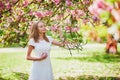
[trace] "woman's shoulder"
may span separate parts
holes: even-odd
[[[47,35],[47,38],[52,38],[52,36]]]
[[[31,38],[27,41],[29,42],[33,42],[34,43],[35,42],[33,38]]]
[[[32,38],[30,38],[29,41],[34,41],[34,39]]]
[[[30,38],[28,42],[28,45],[30,45],[34,46],[35,43],[33,38]]]
[[[52,36],[47,36],[48,39],[53,39]]]

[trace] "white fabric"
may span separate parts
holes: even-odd
[[[44,40],[40,41],[37,43],[35,43],[33,39],[30,39],[28,43],[28,45],[31,45],[35,47],[34,49],[35,57],[41,57],[39,56],[43,53],[47,53],[48,57],[47,55],[47,58],[41,61],[33,61],[33,62],[30,73],[29,80],[53,80],[53,76],[51,64],[50,58],[50,54],[51,42],[54,40],[49,36],[47,36],[49,40],[49,42],[47,42]]]
[[[119,33],[117,31],[114,36],[114,39],[117,41],[119,41],[120,37]]]
[[[109,29],[108,27],[108,33],[114,35],[117,30],[117,29],[116,25],[112,25]]]
[[[109,29],[108,27],[108,33],[112,35],[113,35],[114,39],[117,41],[119,41],[120,37],[119,34],[118,29],[117,25],[118,26],[117,24],[113,24]]]

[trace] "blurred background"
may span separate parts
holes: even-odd
[[[28,78],[29,70],[32,62],[26,60],[25,58],[27,50],[27,45],[29,38],[30,31],[32,27],[33,22],[38,21],[43,21],[46,25],[48,32],[45,34],[51,36],[55,39],[59,41],[63,40],[68,42],[70,44],[66,44],[65,48],[61,47],[57,47],[53,45],[51,51],[51,60],[53,68],[55,80],[119,80],[120,78],[120,0],[0,0],[0,80],[27,80]]]

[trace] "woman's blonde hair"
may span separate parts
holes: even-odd
[[[33,38],[35,42],[39,42],[39,36],[40,36],[38,28],[38,23],[45,24],[43,22],[37,21],[39,22],[34,22],[30,31],[29,39]],[[46,37],[45,32],[43,36],[43,37],[45,41],[49,42],[48,38]]]

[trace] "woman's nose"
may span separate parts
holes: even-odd
[[[42,28],[45,30],[46,30],[46,27]]]

